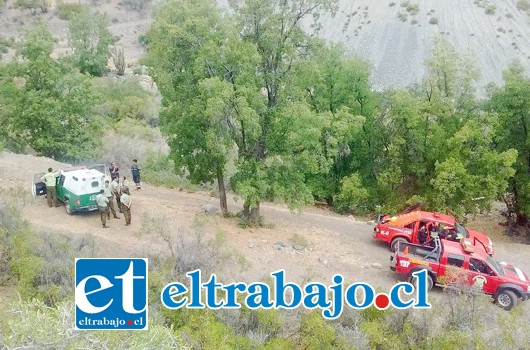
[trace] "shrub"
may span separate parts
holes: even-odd
[[[341,182],[341,189],[339,193],[334,196],[334,200],[337,210],[342,211],[361,211],[365,209],[365,205],[369,195],[368,190],[363,187],[362,182],[360,177],[356,172],[350,176],[343,178]]]
[[[22,297],[27,300],[34,298],[44,301],[48,305],[56,305],[70,295],[74,276],[72,268],[72,263],[76,257],[95,257],[95,247],[93,238],[85,238],[74,240],[68,236],[55,233],[45,233],[36,235],[29,231],[16,235],[13,241],[12,250],[11,266],[18,280],[17,288]]]
[[[188,191],[196,191],[200,189],[200,187],[192,184],[188,179],[175,173],[175,168],[173,160],[169,158],[168,154],[157,152],[147,152],[145,162],[142,171],[142,179],[147,182],[156,186],[163,186],[169,188],[177,188],[181,190],[184,189]]]
[[[322,316],[319,311],[315,310],[308,313],[302,317],[300,328],[300,348],[307,349],[346,349],[347,347],[345,342],[342,338],[338,337],[335,330]]]
[[[491,4],[487,6],[486,5],[485,12],[488,15],[494,15],[496,10],[496,7],[493,5]]]
[[[436,17],[431,17],[429,21],[429,23],[435,25],[439,23],[438,18]]]
[[[58,13],[58,17],[63,20],[71,20],[74,16],[79,14],[82,12],[83,8],[82,4],[76,3],[69,3],[59,2],[57,6]]]
[[[127,118],[143,120],[150,125],[155,126],[158,124],[158,113],[159,105],[155,95],[151,92],[143,88],[138,78],[133,77],[122,79],[97,79],[94,83],[95,90],[98,95],[99,105],[95,107],[97,112],[102,115],[118,121]]]
[[[14,348],[57,349],[61,348],[82,349],[94,348],[109,349],[181,349],[186,347],[184,341],[175,334],[172,329],[165,327],[150,320],[149,331],[135,332],[123,332],[109,331],[87,332],[73,329],[75,307],[73,301],[62,302],[56,307],[50,308],[38,299],[30,301],[21,301],[13,303],[11,314],[5,317],[7,326],[0,343],[3,341],[8,348]]]
[[[416,3],[407,2],[405,7],[407,12],[408,12],[413,15],[417,14],[419,11],[419,5]]]

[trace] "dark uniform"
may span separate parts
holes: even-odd
[[[132,161],[135,163],[132,165],[131,170],[133,178],[133,180],[136,185],[137,190],[141,189],[141,183],[140,185],[141,179],[140,173],[141,167],[138,163],[137,165],[137,161],[136,159]]]

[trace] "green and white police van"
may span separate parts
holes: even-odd
[[[106,169],[105,165],[95,165],[90,167],[70,167],[61,170],[58,174],[56,185],[57,198],[65,204],[66,211],[69,215],[78,212],[85,212],[97,210],[96,197],[103,188],[105,182],[108,178],[106,174]],[[40,178],[46,173],[39,173],[34,175],[33,181],[32,192],[34,196],[46,195],[46,187]]]

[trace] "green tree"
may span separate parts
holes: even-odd
[[[9,76],[10,82],[5,88],[14,99],[9,104],[5,118],[7,119],[6,132],[13,150],[22,150],[28,145],[41,154],[61,160],[79,160],[93,154],[99,142],[97,122],[92,118],[91,107],[94,102],[91,86],[90,78],[76,71],[67,60],[55,60],[50,57],[54,41],[45,23],[40,22],[28,32],[20,54],[25,60],[14,65]]]
[[[322,129],[328,121],[313,111],[308,103],[301,98],[296,86],[292,81],[293,73],[292,67],[310,52],[311,37],[302,27],[302,22],[312,15],[315,20],[311,28],[319,30],[318,16],[325,12],[335,13],[337,2],[332,0],[312,1],[299,0],[285,1],[269,1],[248,0],[231,2],[231,7],[235,11],[242,40],[255,46],[260,57],[260,63],[255,69],[260,80],[259,84],[266,98],[265,106],[256,111],[254,121],[259,127],[256,137],[247,141],[240,150],[238,173],[232,179],[233,188],[245,198],[243,215],[255,223],[259,222],[260,204],[261,200],[277,198],[284,200],[292,209],[312,201],[311,188],[307,185],[305,174],[319,172],[322,159],[322,150],[320,140]]]
[[[513,148],[517,150],[517,160],[515,164],[516,172],[510,183],[509,189],[514,195],[514,204],[519,224],[527,224],[530,213],[530,177],[528,176],[530,172],[530,81],[524,73],[524,69],[518,61],[512,63],[504,73],[504,86],[500,87],[494,87],[491,91],[491,97],[487,107],[499,114],[499,131],[497,140],[497,148],[502,151]]]
[[[108,59],[110,58],[110,47],[113,43],[113,39],[111,34],[108,30],[106,17],[96,13],[91,13],[88,8],[84,8],[77,14],[75,14],[69,23],[69,40],[74,52],[74,56],[81,73],[87,73],[94,76],[102,76],[107,70]]]
[[[235,143],[232,137],[236,111],[245,114],[254,109],[247,107],[244,95],[252,92],[243,90],[238,96],[233,86],[237,82],[254,79],[252,69],[256,64],[248,64],[256,55],[249,46],[237,41],[237,36],[229,22],[223,18],[214,1],[168,1],[158,12],[155,20],[147,35],[149,39],[147,63],[163,97],[163,108],[161,112],[161,128],[167,136],[172,158],[178,171],[186,170],[194,183],[217,181],[220,195],[220,205],[223,212],[228,212],[225,188],[226,165],[235,148]]]
[[[315,198],[326,200],[330,205],[341,188],[341,182],[351,175],[353,169],[357,163],[364,163],[364,155],[360,150],[363,128],[367,116],[372,115],[374,108],[374,97],[368,81],[368,65],[360,59],[350,55],[339,45],[326,45],[315,41],[312,56],[294,66],[293,71],[293,81],[315,112],[319,113],[328,122],[322,130],[321,145],[324,159],[321,163],[323,168],[319,174],[305,174]],[[344,208],[349,206],[340,205]]]

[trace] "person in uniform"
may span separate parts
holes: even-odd
[[[114,177],[110,185],[111,191],[113,195],[116,199],[117,205],[120,212],[121,213],[123,212],[122,209],[120,198],[120,193],[121,191],[119,182],[119,178],[115,177]]]
[[[56,189],[56,180],[59,175],[57,172],[53,172],[53,168],[48,168],[48,173],[41,177],[41,182],[42,180],[45,184],[46,188],[46,193],[47,203],[49,207],[59,207],[57,200]]]
[[[96,197],[96,201],[100,215],[103,228],[108,228],[110,227],[106,225],[107,220],[108,210],[109,199],[104,195],[104,191],[105,190],[101,189],[99,194]]]
[[[104,195],[109,201],[107,213],[108,219],[110,219],[110,215],[111,211],[115,219],[119,219],[119,218],[116,213],[116,211],[114,207],[114,195],[112,191],[112,189],[108,180],[106,180],[104,186],[103,191],[104,189]]]
[[[133,160],[133,164],[131,167],[131,171],[133,178],[133,180],[136,186],[136,189],[139,190],[141,189],[141,183],[140,185],[141,179],[140,173],[141,167],[137,162],[137,158]]]
[[[131,203],[132,205],[130,193],[128,188],[126,188],[122,193],[120,198],[122,205],[123,211],[125,218],[125,222],[126,220],[125,226],[129,226],[131,223]]]

